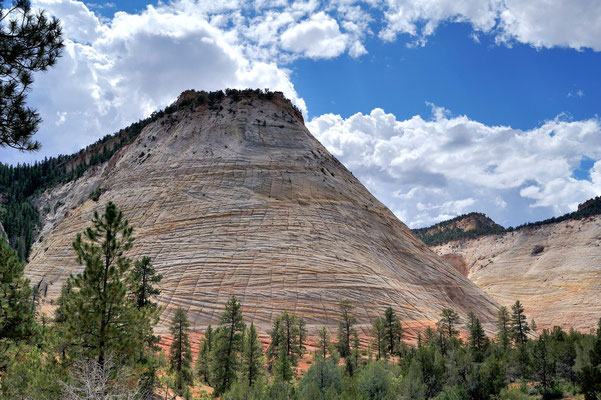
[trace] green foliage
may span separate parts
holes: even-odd
[[[35,327],[34,314],[32,304],[32,290],[29,286],[29,281],[23,276],[24,266],[19,260],[15,251],[11,249],[3,239],[0,239],[0,351],[2,348],[2,342],[7,341],[18,341],[28,339],[32,334]],[[2,370],[2,358],[0,355],[0,370]]]
[[[5,355],[9,361],[0,381],[0,399],[31,399],[42,400],[59,399],[61,394],[61,387],[60,382],[66,379],[65,372],[53,357],[47,354],[48,349],[45,345],[19,343],[7,349]]]
[[[389,371],[384,366],[383,362],[377,362],[377,361],[369,364],[361,370],[357,377],[358,388],[365,396],[368,400],[376,400],[385,399],[392,386],[392,377]]]
[[[377,360],[379,360],[383,357],[386,358],[388,354],[388,338],[386,330],[385,322],[382,318],[378,317],[373,321],[371,329],[372,340],[371,341],[371,346],[372,350],[375,354]]]
[[[188,336],[188,330],[190,325],[185,311],[181,308],[177,308],[170,326],[170,332],[173,336],[173,341],[170,348],[169,363],[171,370],[176,373],[176,387],[180,392],[187,385],[192,383],[193,379],[191,370],[192,358],[192,353]]]
[[[299,393],[302,398],[309,398],[306,392],[314,392],[313,387],[317,388],[321,396],[325,396],[326,391],[333,387],[338,394],[341,390],[342,375],[339,369],[331,360],[320,357],[315,362],[306,372],[299,383]]]
[[[430,246],[440,245],[452,241],[462,239],[469,239],[487,235],[501,234],[501,233],[517,231],[522,229],[541,226],[571,220],[578,220],[587,218],[601,214],[601,196],[597,196],[579,205],[578,210],[570,213],[540,221],[527,223],[514,227],[504,228],[498,224],[492,223],[483,226],[479,226],[475,229],[465,230],[452,226],[457,222],[465,218],[476,216],[487,218],[484,214],[474,212],[458,216],[452,219],[438,223],[429,227],[424,228],[414,229],[413,232],[426,244]]]
[[[460,316],[453,310],[448,308],[444,308],[441,312],[441,318],[438,323],[438,338],[441,351],[444,356],[451,346],[455,345],[455,340],[460,331],[456,327],[460,321]]]
[[[258,335],[254,323],[251,322],[250,328],[246,332],[244,343],[244,348],[242,356],[242,374],[243,380],[247,383],[250,388],[263,376],[264,360],[262,354],[262,345],[258,339]]]
[[[540,385],[543,398],[551,398],[549,390],[554,385],[555,368],[555,364],[550,353],[549,338],[549,332],[545,329],[536,341],[533,347],[533,353],[532,362],[535,375]]]
[[[209,324],[206,330],[203,338],[201,342],[198,356],[195,368],[197,376],[200,377],[203,382],[209,385],[212,383],[211,377],[211,373],[212,353],[214,345],[214,332],[210,324]]]
[[[73,244],[78,262],[86,266],[81,274],[70,277],[62,290],[57,313],[56,327],[59,333],[59,347],[64,365],[80,366],[81,373],[102,374],[109,370],[118,375],[125,366],[134,367],[138,374],[152,380],[153,367],[148,353],[154,351],[154,347],[150,346],[154,341],[152,326],[156,320],[153,310],[148,307],[137,309],[129,272],[132,260],[124,255],[133,246],[133,229],[115,205],[109,202],[101,216],[95,211],[91,226],[82,234],[78,234]],[[111,368],[105,365],[108,359]]]
[[[595,340],[592,348],[589,353],[589,361],[581,370],[577,375],[577,379],[586,400],[597,400],[601,395],[601,320],[600,318]]]
[[[294,367],[298,365],[298,360],[302,357],[304,345],[300,345],[306,336],[306,332],[305,323],[303,319],[285,311],[274,320],[272,329],[269,333],[271,338],[270,344],[267,350],[267,355],[270,366],[275,362],[281,353],[281,348],[284,347],[288,358]]]
[[[23,151],[31,151],[39,149],[39,143],[31,139],[41,121],[37,112],[26,105],[26,95],[33,81],[33,73],[44,71],[55,64],[62,51],[63,45],[62,33],[59,21],[54,18],[49,19],[45,13],[32,10],[29,0],[17,0],[7,10],[0,3],[0,60],[0,97],[2,104],[0,111],[0,147],[10,147]]]
[[[217,395],[225,393],[235,381],[240,365],[240,355],[243,348],[243,343],[245,326],[241,311],[241,306],[235,296],[232,296],[226,305],[225,311],[220,320],[220,326],[216,335],[215,346],[212,357],[213,361],[212,373],[215,391]]]
[[[284,382],[290,382],[294,375],[290,358],[284,346],[280,346],[280,353],[274,364],[273,370],[275,378]]]
[[[478,362],[482,362],[486,349],[488,346],[488,339],[486,336],[479,319],[471,311],[468,315],[469,322],[468,320],[469,342],[470,350],[474,361]]]
[[[354,307],[349,300],[345,300],[339,303],[340,315],[338,330],[338,338],[337,347],[339,352],[342,357],[347,358],[351,355],[351,343],[353,334],[356,333],[354,326],[357,322],[355,317],[352,314]]]
[[[511,343],[510,334],[510,317],[507,307],[503,306],[499,308],[497,316],[497,331],[496,338],[502,347],[503,351],[506,352]]]
[[[106,162],[119,150],[133,141],[147,125],[159,120],[167,121],[173,113],[206,104],[209,108],[213,107],[226,96],[222,91],[210,92],[201,91],[178,104],[173,104],[162,110],[153,112],[149,117],[134,123],[112,135],[108,135],[74,154],[48,158],[30,165],[24,164],[13,166],[0,163],[0,222],[6,231],[10,246],[16,250],[21,261],[27,261],[33,243],[40,227],[40,215],[33,202],[34,198],[49,188],[61,183],[65,183],[78,179],[91,167]],[[274,92],[248,89],[244,90],[227,89],[226,93],[235,101],[255,96],[270,101],[274,97]],[[96,189],[88,195],[94,202],[99,199],[104,189]],[[58,203],[50,209],[41,211],[45,213],[54,212],[62,204]],[[298,114],[302,119],[302,114],[298,110]]]
[[[317,346],[318,350],[316,354],[319,357],[326,358],[330,349],[331,345],[330,340],[330,336],[326,328],[322,327],[318,332],[318,339]]]
[[[384,323],[386,342],[388,353],[390,355],[396,355],[400,354],[402,346],[401,346],[403,335],[403,330],[401,322],[392,307],[388,307],[385,311],[383,323]]]
[[[153,309],[157,309],[157,304],[152,302],[151,299],[160,295],[160,290],[155,285],[159,284],[162,279],[162,274],[157,274],[151,263],[150,257],[145,256],[140,260],[136,261],[130,275],[131,283],[136,304],[139,310],[145,307],[149,307]]]
[[[524,313],[524,309],[522,305],[518,299],[512,307],[512,312],[510,322],[510,333],[515,345],[526,343],[530,332],[530,327],[528,326],[527,319],[526,315]]]
[[[441,222],[426,228],[413,229],[413,231],[425,244],[433,246],[443,244],[454,240],[472,238],[478,237],[491,234],[496,234],[506,232],[503,227],[491,221],[489,224],[479,224],[475,229],[465,230],[453,226],[457,222],[469,217],[488,219],[485,214],[473,212],[467,214],[461,215],[449,220]]]
[[[222,400],[262,400],[268,397],[267,388],[261,380],[251,386],[244,380],[233,383],[229,391],[222,396]]]

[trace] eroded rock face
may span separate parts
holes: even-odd
[[[556,325],[566,328],[572,327],[585,331],[595,328],[601,314],[601,215],[579,220],[574,220],[522,229],[512,232],[473,239],[450,242],[432,249],[446,258],[461,259],[468,269],[468,277],[501,304],[509,306],[519,299],[524,305],[527,316],[534,318],[539,328],[549,328]]]
[[[2,224],[0,222],[0,240],[8,240],[7,235]]]
[[[147,126],[134,142],[120,150],[112,159],[74,182],[47,192],[38,200],[41,209],[49,210],[42,231],[43,241],[35,244],[26,272],[34,284],[43,283],[46,305],[56,299],[68,274],[82,271],[70,246],[75,235],[89,225],[94,210],[101,210],[109,200],[115,202],[135,228],[136,241],[132,257],[150,256],[157,269],[164,277],[159,301],[163,308],[158,332],[163,334],[176,306],[187,310],[194,331],[202,331],[208,323],[216,324],[226,302],[233,293],[241,300],[247,321],[253,320],[262,331],[268,330],[273,318],[285,309],[305,318],[311,331],[323,326],[336,329],[339,301],[349,298],[356,307],[356,315],[365,334],[372,320],[391,306],[398,312],[407,327],[420,329],[437,321],[442,307],[451,307],[463,314],[473,310],[491,328],[497,305],[492,299],[441,259],[420,241],[310,134],[288,101],[277,95],[272,101],[253,98],[234,101],[227,97],[216,104],[177,111]],[[103,190],[97,202],[88,198],[99,186]]]

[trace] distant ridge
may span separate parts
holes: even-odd
[[[423,228],[413,229],[413,231],[424,243],[430,246],[442,245],[451,241],[463,239],[470,239],[478,237],[516,231],[521,229],[551,224],[569,220],[577,220],[601,214],[601,195],[581,203],[576,211],[559,216],[540,221],[527,223],[514,227],[505,228],[495,222],[484,214],[476,212],[460,215],[452,219],[440,222],[429,227]]]
[[[473,212],[472,213],[461,215],[449,220],[441,222],[427,228],[413,229],[413,231],[426,245],[439,245],[454,240],[466,238],[472,238],[489,234],[503,233],[505,228],[497,224],[483,213]]]

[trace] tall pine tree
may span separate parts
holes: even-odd
[[[214,332],[210,323],[205,332],[204,337],[201,342],[197,360],[196,365],[196,370],[197,374],[202,380],[205,384],[211,385],[211,371],[212,353],[214,345]]]
[[[507,351],[511,342],[510,335],[510,317],[507,307],[503,306],[499,308],[497,315],[497,332],[496,337],[498,342],[502,347],[504,352]]]
[[[262,354],[262,349],[254,323],[251,322],[250,328],[247,331],[244,343],[244,349],[242,357],[242,376],[250,388],[259,380],[263,373],[264,362]]]
[[[170,326],[170,332],[173,336],[173,341],[170,350],[169,363],[171,370],[176,373],[176,385],[178,390],[182,390],[186,384],[191,384],[193,380],[191,371],[192,355],[188,334],[190,325],[186,313],[181,307],[176,310]]]
[[[267,350],[268,359],[271,365],[279,357],[280,351],[280,347],[284,347],[289,359],[293,366],[298,366],[298,360],[302,357],[303,349],[302,342],[306,333],[303,320],[295,315],[284,311],[273,321],[273,328],[270,332],[271,340],[270,345]]]
[[[32,290],[29,285],[29,281],[23,275],[24,265],[20,262],[16,252],[0,237],[0,371],[4,370],[7,360],[2,359],[8,347],[16,342],[28,339],[33,334],[35,327],[35,322],[34,309],[32,306]]]
[[[318,341],[317,345],[318,349],[317,352],[318,357],[326,358],[331,346],[330,340],[330,336],[326,328],[322,327],[318,332]]]
[[[403,335],[403,331],[401,322],[392,308],[393,307],[388,307],[385,311],[384,317],[384,321],[387,349],[388,353],[392,356],[399,353],[401,348],[401,342]]]
[[[376,360],[380,360],[383,356],[385,359],[388,354],[388,348],[386,327],[385,322],[382,318],[378,317],[373,321],[371,331],[372,338],[371,345],[372,349],[375,353],[376,357]]]
[[[153,303],[151,299],[159,295],[160,291],[156,286],[162,279],[162,275],[157,274],[153,266],[152,266],[150,257],[145,256],[140,260],[136,261],[130,275],[132,283],[133,292],[138,309],[142,309],[144,307],[157,307],[156,303]]]
[[[527,336],[530,331],[530,327],[528,326],[527,319],[526,315],[524,313],[524,309],[522,305],[519,300],[514,303],[512,307],[512,312],[510,322],[511,330],[510,330],[512,339],[516,345],[521,344],[525,344],[527,341]]]
[[[349,357],[351,354],[351,345],[352,337],[355,331],[354,325],[356,324],[356,319],[352,314],[354,307],[348,299],[339,303],[340,314],[340,318],[338,330],[338,341],[337,346],[341,356],[345,358]]]
[[[240,356],[243,346],[243,334],[245,327],[241,311],[241,306],[235,296],[232,296],[226,305],[225,313],[220,317],[220,326],[217,333],[213,355],[213,366],[212,371],[214,384],[215,394],[220,395],[227,391],[235,380],[240,366]]]
[[[69,290],[63,292],[60,300],[62,321],[59,327],[66,354],[70,360],[77,357],[94,358],[102,368],[109,354],[115,364],[136,362],[146,350],[152,334],[152,311],[145,309],[139,310],[133,296],[128,273],[133,262],[124,254],[133,247],[133,229],[113,202],[109,202],[101,216],[96,211],[92,220],[92,227],[88,227],[83,234],[79,233],[73,243],[78,262],[86,266],[80,275],[71,276],[66,284]]]

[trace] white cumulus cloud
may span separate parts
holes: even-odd
[[[303,21],[290,27],[282,34],[281,39],[282,47],[286,50],[303,54],[308,57],[315,58],[330,58],[338,56],[346,50],[347,46],[348,36],[340,32],[339,26],[336,20],[328,16],[324,13],[320,12]]]
[[[428,225],[469,211],[481,211],[493,216],[498,222],[509,225],[575,210],[579,202],[601,194],[601,120],[596,118],[580,121],[572,121],[559,117],[532,129],[524,131],[505,126],[489,126],[470,119],[466,116],[453,116],[443,108],[432,106],[434,119],[428,120],[415,116],[407,120],[398,120],[394,115],[377,108],[368,114],[357,113],[345,119],[338,115],[328,114],[315,118],[308,123],[310,131],[361,180],[379,198],[413,227]],[[577,180],[573,176],[584,156],[596,161],[590,173],[591,180]]]

